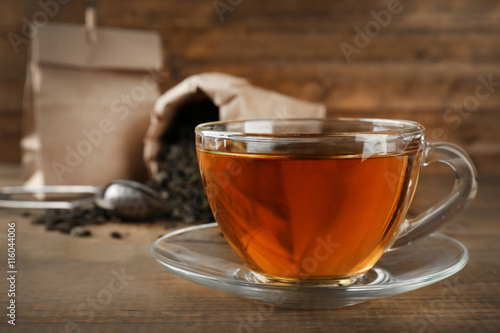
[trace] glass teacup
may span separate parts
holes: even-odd
[[[474,198],[477,187],[477,175],[471,160],[464,151],[455,145],[447,143],[425,143],[424,128],[420,123],[399,120],[330,118],[326,119],[290,119],[234,121],[206,123],[196,127],[196,142],[199,165],[205,190],[216,221],[229,244],[245,264],[263,281],[270,282],[309,284],[322,283],[348,285],[360,280],[373,266],[386,251],[402,246],[428,235],[461,209]],[[413,219],[405,219],[417,185],[420,168],[433,162],[442,162],[451,166],[456,172],[455,188],[446,199]]]

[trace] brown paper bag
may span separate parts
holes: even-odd
[[[162,65],[161,39],[156,32],[142,31],[67,24],[47,24],[32,41],[25,92],[24,136],[21,143],[24,179],[30,185],[55,184],[71,184],[104,185],[113,179],[125,179],[144,180],[147,174],[142,158],[143,150],[143,140],[154,104],[159,95],[157,74]]]
[[[268,118],[320,118],[326,116],[326,107],[321,104],[306,102],[271,91],[256,87],[245,79],[218,73],[205,73],[189,77],[162,95],[156,103],[150,126],[146,135],[144,157],[150,172],[155,175],[158,171],[157,157],[163,143],[162,139],[169,130],[174,126],[173,121],[179,112],[187,112],[184,105],[195,102],[200,110],[192,111],[194,115],[186,115],[199,118],[192,120],[199,123],[210,120],[234,120]],[[212,111],[212,104],[218,111],[218,116],[208,120],[203,114],[209,115]]]

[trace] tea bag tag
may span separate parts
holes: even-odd
[[[88,44],[94,44],[98,41],[97,34],[97,12],[96,7],[95,5],[91,5],[86,8],[85,13],[85,25],[86,39]]]
[[[363,144],[362,161],[367,159],[374,155],[381,155],[385,154],[392,149],[395,149],[395,145],[387,140],[386,135],[380,134],[382,135],[371,135],[357,134],[356,137],[356,142],[359,142]]]

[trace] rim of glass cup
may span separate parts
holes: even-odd
[[[409,120],[374,118],[359,118],[338,117],[334,118],[289,118],[285,119],[275,118],[218,121],[203,123],[196,126],[195,131],[198,136],[205,137],[227,139],[249,141],[266,141],[270,140],[277,141],[283,140],[290,141],[303,141],[309,139],[316,141],[349,137],[355,137],[361,135],[364,137],[369,136],[379,136],[383,135],[386,139],[400,139],[424,134],[425,130],[424,126],[417,122]],[[290,122],[294,123],[307,122],[330,123],[338,122],[343,123],[353,122],[354,123],[371,123],[383,127],[387,129],[372,131],[346,131],[348,132],[335,131],[324,133],[266,133],[226,130],[218,127],[222,125],[255,122],[267,122],[282,123]],[[391,126],[395,128],[388,128]]]

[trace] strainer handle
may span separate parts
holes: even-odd
[[[95,196],[101,191],[100,187],[81,185],[66,186],[59,185],[57,186],[8,186],[0,188],[0,207],[3,208],[39,209],[71,209],[92,203]],[[12,198],[13,195],[20,195],[22,194],[94,194],[86,198],[81,199],[62,201],[23,200],[17,200]]]

